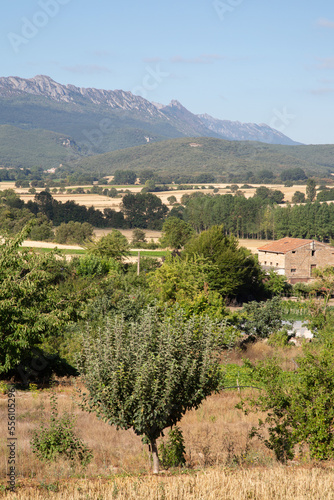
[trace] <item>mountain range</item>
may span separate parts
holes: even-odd
[[[0,163],[9,163],[11,154],[5,154],[8,131],[3,135],[1,126],[14,127],[20,137],[26,131],[47,130],[46,138],[61,146],[65,144],[63,161],[69,161],[82,156],[102,153],[169,139],[187,137],[208,137],[236,141],[260,141],[265,143],[291,145],[298,144],[280,132],[264,124],[243,123],[216,119],[206,114],[196,115],[189,111],[177,101],[173,100],[167,105],[157,104],[124,90],[104,90],[92,88],[81,88],[70,84],[64,85],[58,83],[48,76],[40,75],[30,79],[15,77],[0,77],[0,145],[2,156]],[[57,134],[52,139],[50,133]]]

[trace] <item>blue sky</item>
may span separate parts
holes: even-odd
[[[266,0],[191,0],[161,2],[149,0],[124,2],[100,0],[17,0],[6,2],[0,21],[1,46],[0,76],[16,76],[30,78],[38,74],[46,74],[62,84],[72,83],[77,86],[128,90],[141,95],[152,101],[168,104],[172,99],[177,99],[193,113],[207,113],[219,119],[238,120],[242,122],[267,123],[297,141],[305,143],[334,143],[334,4],[332,0],[285,0],[270,2]]]

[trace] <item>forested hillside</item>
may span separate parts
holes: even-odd
[[[71,138],[65,135],[45,130],[33,129],[35,130],[26,130],[8,125],[0,125],[0,167],[18,167],[23,168],[40,167],[44,170],[52,168],[57,168],[60,164],[73,161],[79,157],[78,148]]]
[[[226,141],[220,139],[199,137],[190,139],[186,138],[169,140],[126,149],[80,159],[75,165],[86,172],[103,172],[110,175],[119,169],[128,169],[137,171],[151,169],[161,174],[171,175],[177,173],[191,174],[214,173],[218,179],[232,180],[229,174],[233,174],[240,181],[246,181],[255,174],[264,169],[270,172],[274,178],[287,168],[302,168],[307,174],[327,177],[334,169],[334,145],[312,146],[287,146],[275,145],[246,141]]]

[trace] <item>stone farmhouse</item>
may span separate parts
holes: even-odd
[[[264,270],[275,270],[279,275],[285,275],[288,281],[292,284],[299,282],[306,282],[312,279],[312,273],[314,269],[329,266],[334,266],[334,248],[326,244],[310,239],[303,239],[286,237],[281,239],[267,244],[258,248],[258,254],[259,262]]]

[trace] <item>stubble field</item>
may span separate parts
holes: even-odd
[[[115,210],[119,210],[123,198],[110,198],[106,196],[91,194],[74,194],[70,193],[56,194],[51,195],[58,201],[64,202],[72,200],[81,205],[84,205],[88,207],[93,206],[97,209],[102,210],[106,208],[111,208]],[[200,184],[198,190],[176,190],[160,192],[155,193],[166,205],[170,206],[168,199],[171,195],[175,196],[179,204],[181,197],[185,194],[190,194],[196,191],[206,194],[213,193],[213,189],[207,189],[208,185],[202,185],[207,188],[203,191]],[[291,202],[293,195],[297,190],[306,193],[306,185],[295,185],[291,187],[287,187],[283,185],[267,185],[268,188],[282,191],[285,197],[285,201]],[[24,201],[33,200],[34,195],[28,194],[26,189],[16,188],[14,183],[1,183],[1,189],[11,188],[15,190]],[[254,196],[256,189],[261,184],[252,184],[252,188],[246,189],[240,189],[247,198]],[[219,191],[215,194],[231,194],[231,190],[226,188],[227,184],[212,184]],[[136,193],[141,192],[142,186],[127,186],[131,192]],[[88,189],[92,186],[85,186],[84,189]],[[77,186],[71,186],[71,189],[75,189]],[[102,186],[110,188],[112,186]]]

